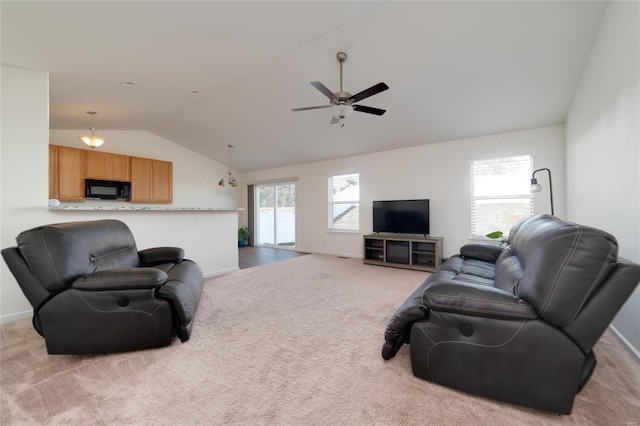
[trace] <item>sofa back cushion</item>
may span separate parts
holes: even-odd
[[[44,287],[51,292],[57,292],[69,287],[76,278],[94,272],[113,268],[136,267],[140,264],[135,241],[130,230],[123,222],[116,220],[96,220],[98,221],[72,222],[41,226],[22,232],[17,238],[18,250],[33,273]]]
[[[517,295],[520,281],[523,276],[523,270],[519,260],[512,249],[508,247],[503,250],[502,251],[495,263],[495,287],[513,294]]]
[[[517,289],[518,296],[527,301],[536,309],[541,317],[558,326],[565,326],[571,323],[588,299],[607,277],[616,265],[618,247],[615,238],[604,231],[563,221],[552,215],[542,215],[524,219],[513,226],[509,237],[510,247],[521,263],[524,273]]]

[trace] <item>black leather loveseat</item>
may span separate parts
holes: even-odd
[[[508,247],[472,244],[462,247],[459,254],[450,258],[425,280],[391,317],[386,330],[382,356],[389,360],[404,343],[410,343],[411,364],[414,376],[477,395],[563,414],[571,413],[575,396],[588,381],[596,365],[596,359],[592,348],[640,280],[640,266],[617,258],[617,243],[614,237],[600,230],[563,221],[549,214],[521,220],[510,230]]]
[[[2,255],[34,309],[33,326],[45,339],[48,354],[82,354],[127,351],[168,345],[175,335],[185,342],[190,336],[193,320],[202,293],[203,275],[196,262],[184,259],[184,250],[173,247],[160,247],[138,251],[131,231],[123,222],[116,220],[99,220],[93,221],[64,223],[42,226],[22,232],[17,238],[17,246],[3,249]]]

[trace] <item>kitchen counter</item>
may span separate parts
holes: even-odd
[[[244,211],[244,208],[220,208],[198,207],[157,207],[141,206],[139,207],[127,206],[66,206],[60,205],[62,206],[49,206],[49,211],[155,211],[178,212],[196,212],[200,211],[205,212],[223,212]]]

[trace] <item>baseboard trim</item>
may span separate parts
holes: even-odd
[[[221,270],[210,272],[204,273],[203,276],[204,278],[208,278],[220,276],[239,271],[240,269],[239,267],[235,267],[233,268],[229,268]]]
[[[33,316],[33,310],[29,310],[27,311],[26,311],[0,316],[0,324],[3,324],[23,319],[30,318]]]
[[[323,255],[339,257],[354,258],[358,258],[362,259],[362,255],[356,255],[349,253],[344,253],[328,252],[312,250],[298,249],[295,250],[304,253]]]
[[[621,333],[612,325],[610,325],[609,328],[612,332],[612,334],[625,350],[626,352],[630,354],[634,361],[640,366],[640,353]]]

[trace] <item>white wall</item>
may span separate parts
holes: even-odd
[[[3,66],[1,70],[2,106],[0,142],[0,229],[1,247],[15,246],[15,237],[22,231],[41,224],[79,220],[90,220],[110,217],[122,220],[132,228],[139,249],[160,245],[179,246],[185,248],[187,257],[197,261],[207,276],[237,270],[237,236],[238,218],[236,212],[194,213],[146,212],[63,212],[49,211],[47,207],[48,191],[48,146],[50,139],[48,116],[48,73]],[[229,187],[219,188],[216,181],[227,172],[225,166],[147,132],[113,131],[98,132],[109,140],[103,147],[104,151],[172,161],[174,166],[174,207],[243,207],[246,194],[243,184],[232,191]],[[0,264],[0,321],[4,322],[31,315],[31,307],[3,260]],[[86,131],[51,131],[51,142],[55,144],[82,147],[77,135]],[[119,202],[92,201],[112,206]]]
[[[248,173],[244,176],[248,184],[295,176],[299,178],[297,185],[297,250],[355,257],[362,257],[362,234],[372,233],[372,201],[385,199],[430,198],[430,235],[444,237],[444,257],[455,254],[461,246],[469,242],[470,232],[470,160],[526,154],[534,154],[534,168],[549,167],[553,174],[555,210],[557,216],[563,217],[565,208],[564,173],[564,126],[548,127],[408,148]],[[332,175],[359,171],[361,204],[360,215],[361,233],[355,234],[328,232],[327,178]],[[535,213],[549,213],[548,192],[544,191],[536,196]],[[540,181],[543,186],[547,186],[546,176],[542,176]]]
[[[570,220],[604,229],[616,236],[619,244],[619,255],[640,263],[640,65],[640,2],[611,1],[609,5],[566,121],[567,177],[567,215]],[[640,358],[640,289],[637,288],[613,322],[613,326],[634,348],[635,354]]]

